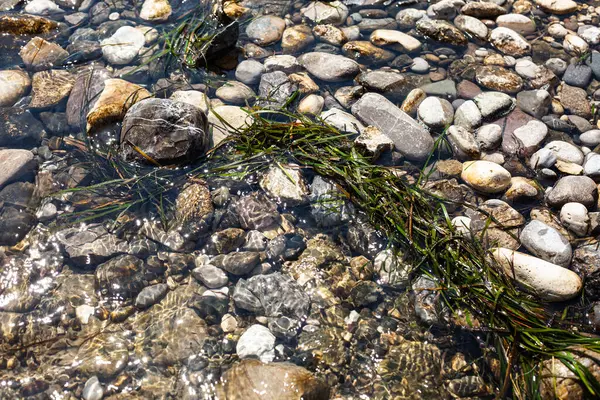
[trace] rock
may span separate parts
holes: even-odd
[[[454,100],[457,96],[457,92],[456,85],[452,79],[446,79],[441,81],[430,83],[422,86],[421,88],[427,95],[432,96],[444,97],[450,100]]]
[[[587,99],[587,94],[584,89],[567,85],[563,83],[561,87],[560,98],[560,102],[567,112],[573,114],[586,118],[590,118],[591,114],[591,107]]]
[[[323,108],[325,101],[323,97],[315,94],[311,94],[306,97],[299,102],[297,109],[297,111],[304,114],[316,115],[320,114]]]
[[[358,75],[355,80],[367,91],[380,93],[391,99],[398,99],[407,97],[408,93],[412,89],[412,85],[407,80],[404,75],[392,70],[376,70],[374,71],[367,71]]]
[[[166,295],[169,289],[168,284],[158,284],[146,287],[140,291],[136,298],[135,302],[135,306],[140,309],[145,309],[161,301]]]
[[[522,35],[526,35],[533,34],[536,29],[536,25],[534,21],[525,15],[513,13],[513,14],[500,15],[496,20],[497,26],[502,27],[509,28]]]
[[[428,62],[424,59],[420,57],[415,57],[410,68],[412,72],[423,74],[429,72],[430,67]]]
[[[256,84],[260,82],[260,77],[265,71],[264,65],[258,61],[251,59],[244,60],[236,67],[235,75],[236,79],[248,85],[252,85]]]
[[[251,88],[240,82],[233,81],[226,82],[216,90],[215,95],[226,103],[237,105],[244,105],[252,102],[252,101],[256,96],[256,94]]]
[[[498,147],[502,139],[502,129],[499,125],[493,124],[488,124],[483,126],[478,129],[476,134],[476,138],[479,144],[480,150],[492,150]]]
[[[376,282],[382,285],[389,285],[399,287],[399,288],[404,287],[409,283],[409,277],[411,269],[409,265],[405,264],[399,255],[394,253],[392,249],[385,249],[385,250],[378,252],[374,259],[373,264],[374,270],[377,274],[379,278]]]
[[[421,121],[431,128],[444,128],[450,125],[454,118],[454,109],[449,101],[436,97],[428,97],[422,101],[418,108],[418,115]]]
[[[569,85],[586,89],[592,78],[592,70],[590,66],[584,64],[580,64],[576,65],[572,64],[567,67],[562,80]]]
[[[370,40],[374,45],[388,47],[396,51],[409,53],[419,51],[421,47],[421,42],[417,39],[409,35],[399,31],[383,29],[379,29],[372,32],[370,36]]]
[[[458,107],[454,116],[454,125],[462,127],[469,131],[473,131],[481,125],[482,121],[482,116],[480,111],[474,101],[468,100]]]
[[[101,400],[104,395],[104,390],[97,376],[93,376],[87,380],[85,384],[83,389],[82,396],[84,400]]]
[[[559,58],[550,58],[545,62],[545,66],[558,76],[562,76],[568,67],[567,62]]]
[[[310,28],[305,25],[297,25],[288,28],[283,32],[281,44],[283,52],[286,54],[292,54],[300,52],[314,43],[315,39]]]
[[[27,150],[15,149],[2,149],[0,152],[0,189],[13,182],[31,178],[36,166],[33,153]]]
[[[586,54],[589,50],[589,46],[587,42],[580,37],[574,34],[567,34],[564,39],[563,43],[563,47],[566,52],[574,55],[579,56]]]
[[[400,29],[411,29],[416,27],[416,23],[421,19],[426,16],[426,11],[413,8],[406,8],[399,11],[396,15],[396,20],[398,24]]]
[[[273,399],[298,400],[304,399],[321,400],[327,400],[330,396],[330,388],[323,382],[315,378],[308,370],[290,363],[276,363],[264,364],[257,360],[245,359],[226,371],[217,389],[217,397],[224,399],[236,399],[259,400],[265,397],[261,394],[267,386]]]
[[[471,16],[465,15],[459,15],[453,21],[456,26],[461,30],[469,34],[478,39],[482,40],[486,40],[488,35],[489,31],[486,25],[478,19]]]
[[[532,90],[528,91],[522,91],[517,94],[517,105],[521,110],[535,118],[540,119],[547,114],[551,104],[552,98],[548,91],[544,90]]]
[[[19,53],[26,67],[27,68],[34,71],[41,71],[61,66],[65,61],[69,55],[69,53],[57,44],[49,42],[40,37],[36,37],[32,39],[23,47]]]
[[[580,37],[584,39],[588,44],[592,45],[596,45],[600,43],[600,28],[592,25],[583,25],[578,28],[577,33]]]
[[[455,157],[460,160],[480,159],[480,151],[478,143],[472,133],[468,130],[460,126],[452,125],[447,131],[447,135],[448,141]]]
[[[258,358],[260,361],[268,363],[273,361],[275,357],[274,347],[276,338],[269,329],[261,325],[256,324],[251,326],[243,333],[238,342],[236,348],[236,353],[240,359],[249,358]]]
[[[511,174],[505,169],[499,165],[488,161],[470,161],[464,163],[461,178],[470,186],[476,190],[485,193],[497,193],[505,191],[510,186],[511,178]]]
[[[253,252],[236,252],[224,255],[219,255],[213,258],[211,264],[228,272],[234,275],[240,276],[241,275],[245,275],[249,273],[259,264],[260,260],[259,253]]]
[[[239,218],[241,227],[244,229],[262,230],[267,229],[278,223],[280,218],[276,204],[271,201],[265,194],[260,193],[258,194],[250,194],[242,197],[235,203],[233,207]]]
[[[273,166],[266,172],[259,182],[262,189],[270,196],[287,207],[292,207],[308,203],[308,197],[309,191],[305,180],[298,166]]]
[[[566,162],[574,163],[580,165],[584,162],[584,156],[580,149],[576,146],[570,143],[562,141],[552,141],[545,146],[545,148],[554,152],[558,160]]]
[[[143,289],[146,270],[146,266],[142,260],[131,255],[120,255],[98,266],[95,272],[96,285],[104,296],[119,299],[133,298]]]
[[[29,92],[31,85],[31,80],[26,72],[18,70],[5,70],[0,72],[0,85],[3,89],[0,93],[0,107],[12,107],[15,103]]]
[[[59,105],[61,102],[66,101],[75,83],[75,76],[65,70],[51,70],[34,73],[32,81],[32,97],[29,106],[32,109],[47,109]]]
[[[335,1],[326,3],[319,1],[313,1],[306,7],[301,10],[302,15],[313,23],[316,24],[325,24],[340,25],[345,21],[348,16],[348,7],[340,1]]]
[[[490,43],[496,48],[503,53],[515,57],[521,57],[531,53],[531,46],[525,38],[513,30],[505,27],[499,27],[492,30],[489,37]]]
[[[214,289],[226,286],[229,281],[227,276],[225,272],[218,268],[212,265],[208,264],[204,264],[192,270],[192,276],[210,289]]]
[[[397,56],[392,52],[373,45],[370,41],[350,41],[343,45],[342,50],[344,55],[363,64],[369,64],[378,65],[387,63],[394,59]]]
[[[513,134],[515,138],[519,143],[519,147],[524,153],[528,155],[532,154],[539,149],[540,145],[544,142],[548,133],[548,128],[543,122],[536,120],[532,120],[525,125],[514,130]]]
[[[484,18],[493,19],[499,16],[506,14],[506,9],[505,9],[499,5],[492,2],[469,2],[460,9],[462,14],[478,18]]]
[[[330,44],[334,46],[340,46],[348,39],[342,30],[332,25],[318,25],[313,28],[313,33],[319,41]]]
[[[172,9],[170,4],[168,0],[145,0],[140,11],[139,17],[144,21],[157,22],[162,22],[167,21],[172,13]]]
[[[571,261],[572,251],[569,241],[555,229],[537,220],[532,220],[522,231],[519,237],[523,246],[524,246],[534,255],[544,260],[563,267],[568,267]]]
[[[264,61],[265,72],[281,71],[287,74],[298,72],[301,68],[297,61],[297,58],[291,55],[275,55],[267,57]]]
[[[110,74],[105,68],[90,68],[89,70],[85,70],[78,74],[68,100],[67,103],[66,113],[67,121],[70,126],[77,127],[85,123],[85,118],[96,100],[105,87],[105,82],[110,78]]]
[[[259,91],[260,103],[263,108],[276,109],[283,107],[297,89],[297,85],[291,82],[286,74],[281,71],[274,71],[276,72],[267,73],[262,75],[259,87]]]
[[[416,24],[416,28],[418,32],[432,39],[432,40],[457,46],[466,46],[468,42],[466,37],[458,28],[446,21],[429,19],[420,19]]]
[[[511,185],[509,189],[505,192],[504,199],[509,202],[515,203],[516,202],[527,202],[532,200],[536,200],[541,198],[541,192],[539,184],[532,180],[522,177],[513,177],[511,180]]]
[[[214,210],[209,189],[206,184],[197,180],[196,181],[186,183],[178,195],[175,202],[175,214],[178,221],[183,223],[202,220]]]
[[[423,100],[428,96],[422,89],[418,88],[416,89],[412,89],[408,94],[404,100],[401,106],[401,110],[406,113],[412,117],[417,116],[418,108]]]
[[[378,159],[382,152],[391,151],[394,147],[392,140],[382,133],[380,130],[373,126],[367,126],[354,141],[354,146],[358,148],[363,152],[368,155],[374,160]]]
[[[352,106],[352,113],[366,124],[375,126],[384,134],[390,138],[394,143],[396,150],[409,159],[419,161],[425,160],[429,155],[433,148],[433,140],[430,134],[408,115],[402,111],[391,102],[381,95],[373,93],[367,93],[358,101]]]
[[[565,301],[577,296],[581,290],[583,285],[581,279],[578,275],[567,269],[557,265],[529,255],[504,248],[495,248],[492,253],[495,259],[504,270],[505,274],[516,281],[544,301],[555,302]]]
[[[521,91],[523,84],[522,78],[506,69],[498,66],[481,66],[476,69],[476,78],[478,83],[485,88],[490,90],[513,94]]]
[[[210,147],[214,147],[221,143],[229,134],[230,129],[243,129],[253,124],[253,118],[250,114],[250,112],[238,106],[226,105],[222,105],[211,109],[208,115],[208,119],[210,130]]]
[[[567,202],[562,207],[560,213],[560,220],[562,225],[575,234],[580,237],[583,237],[587,235],[590,229],[590,217],[587,208],[583,204],[576,202]]]
[[[318,225],[326,228],[339,225],[347,222],[353,217],[353,205],[349,203],[336,185],[330,181],[323,178],[317,174],[311,185],[311,193],[310,197],[311,203],[311,214]]]
[[[145,43],[145,37],[143,33],[137,29],[130,26],[122,26],[110,37],[101,41],[103,56],[109,63],[117,65],[126,65],[132,62],[138,55]]]
[[[514,104],[512,98],[507,94],[499,92],[485,92],[476,96],[473,100],[477,105],[484,119],[501,116],[511,110]]]
[[[24,14],[6,14],[1,16],[0,17],[0,33],[6,33],[12,35],[38,35],[47,34],[52,32],[56,32],[59,25],[57,22],[43,17]]]
[[[271,15],[264,15],[252,20],[246,27],[246,33],[251,41],[261,46],[267,46],[277,42],[281,39],[286,26],[284,19]]]
[[[132,106],[127,112],[123,121],[119,155],[125,160],[156,164],[175,164],[196,159],[204,154],[208,146],[208,128],[206,116],[198,108],[185,103],[164,99],[145,99]]]
[[[138,102],[146,98],[151,97],[151,95],[147,90],[140,86],[120,79],[108,79],[104,81],[104,88],[97,99],[93,104],[86,118],[88,135],[92,133],[97,129],[109,123],[121,121],[129,108]]]
[[[579,137],[580,142],[585,146],[592,148],[596,147],[600,142],[600,129],[592,129],[581,134]]]
[[[173,93],[169,98],[171,100],[186,103],[194,106],[198,108],[206,114],[209,110],[210,101],[207,95],[199,91],[193,90],[178,90]]]
[[[545,11],[555,14],[562,15],[571,13],[577,10],[578,6],[577,2],[570,0],[534,0],[535,4],[537,5]]]
[[[596,185],[592,179],[586,176],[567,176],[560,178],[553,188],[546,196],[546,202],[553,207],[562,207],[564,204],[574,202],[581,203],[589,209],[593,209],[596,205],[598,198],[598,190]]]
[[[321,113],[320,118],[328,124],[332,126],[342,132],[347,132],[356,134],[360,134],[365,128],[363,124],[356,118],[353,115],[336,108],[333,108],[329,110]]]

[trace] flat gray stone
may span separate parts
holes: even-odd
[[[522,245],[527,248],[530,252],[544,260],[565,267],[569,266],[572,254],[572,249],[569,241],[554,228],[538,220],[533,220],[527,224],[521,233],[520,238]]]

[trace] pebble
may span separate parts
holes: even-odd
[[[168,0],[144,0],[139,16],[143,20],[153,22],[162,22],[167,21],[172,13],[172,9],[170,4]]]
[[[265,71],[264,65],[260,62],[252,59],[247,59],[249,60],[244,60],[238,64],[235,72],[235,76],[237,80],[248,85],[254,85],[260,82],[260,78]]]
[[[485,92],[478,95],[473,99],[479,108],[484,119],[501,116],[503,114],[509,111],[513,106],[513,99],[507,94],[499,92]]]
[[[572,249],[568,240],[555,229],[538,220],[533,220],[523,228],[519,238],[522,245],[534,255],[554,264],[564,267],[568,267],[570,263],[572,254]]]
[[[581,203],[589,209],[595,208],[598,197],[598,190],[594,181],[590,178],[586,176],[566,176],[559,179],[558,181],[546,196],[546,201],[550,206],[558,208],[563,206],[564,204],[574,202]]]
[[[7,185],[7,184],[27,178],[33,173],[35,166],[34,156],[31,151],[22,149],[2,149],[0,152],[0,189]]]
[[[501,166],[489,161],[471,161],[463,163],[463,170],[460,177],[470,186],[474,189],[484,193],[497,193],[505,191],[511,185],[511,174]]]
[[[449,101],[436,97],[428,97],[422,101],[418,108],[418,115],[421,121],[431,128],[444,128],[452,123],[454,116],[454,109]]]
[[[414,59],[413,57],[413,62],[410,68],[412,72],[423,74],[429,72],[429,67],[430,69],[429,63],[424,59],[419,57],[415,57]]]
[[[222,270],[212,265],[208,264],[204,264],[192,270],[193,277],[202,283],[210,289],[214,289],[219,288],[226,286],[229,281],[227,274]]]
[[[493,124],[487,124],[482,126],[477,130],[476,134],[476,138],[478,142],[481,149],[486,151],[495,149],[500,145],[502,138],[502,129],[499,125]]]
[[[87,380],[85,384],[83,389],[82,396],[84,400],[101,400],[104,395],[104,390],[97,376],[93,376]]]
[[[240,359],[249,358],[257,358],[261,361],[267,363],[272,362],[275,357],[275,353],[274,348],[276,339],[269,329],[261,325],[255,324],[246,329],[240,337],[236,346],[236,353]]]
[[[529,255],[505,248],[496,248],[492,252],[495,259],[500,265],[504,269],[504,273],[518,283],[523,285],[525,289],[530,291],[541,299],[550,302],[558,302],[568,300],[578,295],[582,288],[583,284],[580,277],[573,272],[560,266]]]
[[[315,24],[325,24],[340,25],[345,21],[349,14],[347,6],[340,1],[336,0],[328,3],[317,1],[312,2],[305,8],[301,10],[303,16]]]
[[[470,131],[474,131],[476,129],[481,125],[482,121],[482,115],[474,101],[468,100],[458,107],[454,116],[454,124],[462,127]]]
[[[127,26],[123,26],[116,31],[111,37],[104,39],[101,43],[103,56],[109,63],[117,65],[126,65],[132,62],[137,57],[139,52],[145,44],[145,37],[143,33],[133,27]]]
[[[135,302],[135,306],[141,309],[145,309],[159,302],[165,297],[169,289],[168,284],[159,284],[148,286],[141,290],[137,296]]]
[[[246,27],[246,33],[251,41],[260,46],[267,46],[276,43],[282,38],[286,25],[284,20],[276,16],[268,15],[264,15],[252,20]]]
[[[240,82],[236,81],[230,81],[225,83],[216,90],[215,95],[225,103],[236,105],[244,105],[252,102],[252,100],[256,97],[256,93],[252,89],[246,85]]]
[[[298,63],[306,69],[311,74],[317,78],[327,82],[337,82],[349,79],[353,79],[359,72],[360,68],[358,63],[344,56],[319,52],[309,52],[298,57]]]
[[[315,94],[311,94],[306,97],[302,99],[298,105],[298,111],[304,114],[316,115],[320,114],[323,108],[325,101],[323,97]]]
[[[585,236],[588,234],[590,226],[590,219],[587,208],[583,204],[575,202],[568,202],[563,205],[560,212],[560,220],[562,225],[570,231],[581,237]]]
[[[525,38],[513,30],[505,27],[499,27],[492,30],[489,37],[490,43],[500,51],[505,54],[515,57],[521,57],[531,53],[531,46]]]
[[[544,10],[548,12],[560,15],[564,14],[568,14],[573,12],[577,10],[578,5],[576,1],[570,0],[534,0],[535,4],[542,8]]]
[[[567,67],[563,77],[563,80],[566,84],[586,89],[592,78],[592,69],[588,65],[582,64],[576,65],[572,64]]]
[[[0,107],[12,107],[17,101],[28,93],[31,87],[31,80],[29,76],[26,72],[18,70],[4,70],[0,72],[0,85],[3,89],[0,92]]]
[[[564,39],[563,43],[563,47],[565,51],[574,55],[578,55],[580,56],[584,54],[589,50],[589,46],[587,42],[578,36],[573,34],[567,34]]]

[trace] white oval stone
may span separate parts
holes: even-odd
[[[571,202],[563,205],[560,212],[560,216],[561,224],[576,235],[582,237],[587,235],[590,224],[590,220],[587,208],[582,203]]]
[[[589,45],[585,40],[578,36],[574,34],[567,34],[564,39],[563,43],[563,47],[566,52],[578,55],[584,55],[589,49]]]
[[[464,163],[461,178],[470,186],[476,190],[486,193],[495,193],[502,192],[510,186],[511,182],[511,175],[506,169],[499,165],[489,161],[476,160],[478,161],[469,161]]]
[[[109,63],[117,65],[123,65],[128,64],[134,60],[145,43],[145,38],[144,34],[134,27],[128,26],[123,26],[116,31],[110,38],[104,39],[101,43],[103,55],[104,57]]]
[[[566,301],[576,296],[582,288],[582,280],[577,274],[570,270],[535,257],[506,248],[496,248],[491,251],[494,258],[503,269],[504,273],[508,276],[540,298],[550,302]]]

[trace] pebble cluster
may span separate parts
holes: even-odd
[[[340,194],[335,184],[296,165],[274,165],[252,183],[226,179],[187,182],[177,196],[168,227],[156,216],[123,215],[119,231],[97,221],[66,227],[56,223],[61,216],[105,201],[100,195],[90,199],[76,192],[56,194],[57,190],[87,186],[92,176],[89,166],[71,163],[64,137],[108,138],[122,160],[142,164],[180,164],[195,160],[228,136],[229,132],[252,124],[249,110],[286,108],[318,118],[353,137],[355,146],[377,163],[401,169],[412,180],[422,168],[429,174],[424,188],[449,200],[448,209],[458,232],[482,240],[505,273],[538,300],[563,304],[584,295],[591,304],[586,317],[591,329],[600,329],[600,214],[597,183],[600,179],[600,123],[597,112],[600,94],[600,3],[565,0],[418,1],[412,0],[269,1],[253,0],[218,3],[227,16],[239,19],[238,53],[210,61],[208,79],[189,78],[183,70],[168,71],[155,56],[162,51],[165,35],[193,5],[178,0],[112,1],[78,0],[0,0],[0,251],[0,398],[122,399],[173,398],[257,399],[263,389],[272,399],[437,398],[474,398],[494,394],[465,342],[454,338],[456,327],[468,329],[464,320],[444,307],[428,277],[410,281],[410,267]],[[542,380],[542,398],[583,399],[583,391],[566,366],[554,362],[544,367],[559,378]],[[497,372],[497,359],[479,342],[489,370]],[[600,366],[582,358],[600,378]]]

